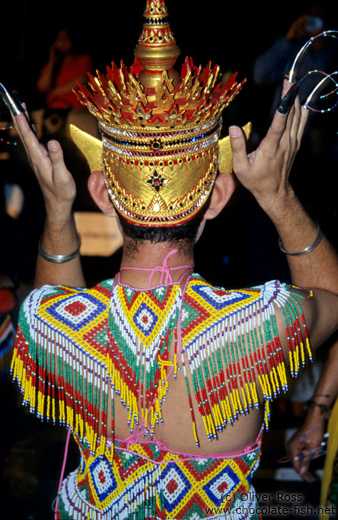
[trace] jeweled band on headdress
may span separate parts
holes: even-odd
[[[80,86],[77,95],[79,99],[98,120],[102,141],[102,164],[111,200],[121,215],[130,222],[144,226],[170,226],[180,224],[192,218],[206,201],[211,191],[218,168],[219,158],[219,142],[222,112],[238,92],[243,84],[235,81],[236,73],[222,85],[219,66],[212,68],[210,63],[204,68],[194,66],[192,59],[187,57],[182,65],[180,74],[173,68],[180,52],[169,26],[167,9],[163,0],[148,0],[145,8],[143,29],[135,51],[135,61],[129,69],[122,62],[119,68],[114,62],[105,75],[98,73],[96,77],[90,76],[89,86]]]

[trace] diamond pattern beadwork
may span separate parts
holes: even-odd
[[[90,447],[94,450],[99,429],[104,440],[107,427],[109,380],[112,386],[112,398],[119,398],[128,411],[128,422],[132,431],[143,425],[144,431],[152,437],[157,426],[162,420],[162,405],[169,388],[168,376],[177,373],[178,355],[186,378],[187,395],[190,409],[194,398],[205,425],[207,437],[211,439],[240,416],[259,406],[257,383],[262,389],[266,404],[265,423],[269,420],[269,403],[279,392],[287,389],[286,371],[276,326],[274,305],[279,306],[284,317],[289,346],[291,374],[296,376],[300,366],[304,364],[306,351],[311,356],[304,319],[300,306],[286,286],[276,282],[270,282],[261,287],[232,291],[212,286],[196,274],[189,279],[184,295],[177,283],[144,291],[117,284],[109,280],[90,290],[46,287],[30,294],[21,311],[19,328],[12,366],[13,375],[21,385],[25,402],[41,417],[46,417],[56,421],[56,398],[59,404],[58,420],[72,427],[74,431],[86,437]],[[169,361],[169,347],[177,342],[176,333],[179,321],[181,330],[180,349],[173,362]],[[192,415],[194,435],[197,447],[199,443],[193,412]],[[111,429],[114,433],[114,405]],[[99,454],[106,453],[103,442]]]

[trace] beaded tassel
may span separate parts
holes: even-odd
[[[114,398],[118,395],[128,412],[128,422],[131,432],[154,435],[156,425],[162,422],[162,406],[169,388],[168,379],[176,376],[180,361],[187,391],[187,402],[191,415],[194,438],[197,446],[198,442],[193,398],[196,402],[208,439],[215,439],[222,430],[252,409],[260,406],[257,388],[259,383],[265,403],[265,422],[267,427],[269,418],[269,401],[287,388],[286,370],[278,333],[274,305],[278,306],[283,316],[288,343],[291,375],[296,376],[308,357],[312,359],[305,321],[301,306],[290,288],[273,281],[262,287],[239,291],[227,291],[210,286],[199,275],[193,275],[183,296],[179,285],[162,286],[148,291],[139,291],[107,282],[89,291],[74,290],[65,288],[45,288],[33,292],[27,299],[21,311],[15,349],[12,362],[12,374],[21,386],[24,403],[41,418],[55,422],[57,418],[81,438],[87,440],[91,453],[101,454],[112,460],[114,447],[106,444],[107,431],[108,405],[111,401],[111,430],[114,434]],[[173,362],[169,357],[169,350],[173,344],[174,351]]]
[[[38,417],[56,422],[56,399],[58,403],[58,415],[59,423],[69,427],[82,438],[86,437],[93,453],[96,449],[97,439],[100,426],[104,439],[106,435],[107,399],[108,388],[107,370],[104,363],[98,363],[92,356],[93,352],[81,349],[82,338],[76,338],[76,342],[64,334],[62,330],[58,331],[45,321],[43,312],[38,316],[34,310],[42,305],[44,294],[40,291],[40,299],[36,301],[36,291],[28,299],[21,311],[20,324],[18,331],[15,351],[12,362],[12,376],[20,382],[24,398],[24,403],[29,404],[32,412],[36,412]],[[105,448],[104,443],[99,443],[98,453],[103,453]],[[27,319],[28,327],[23,316]],[[47,287],[46,292],[51,291]]]
[[[281,392],[287,390],[286,370],[279,338],[273,305],[274,301],[282,311],[288,336],[290,362],[292,375],[297,375],[300,363],[304,365],[305,357],[303,345],[303,337],[305,338],[310,360],[311,356],[305,324],[300,305],[290,293],[280,285],[273,282],[265,286],[263,298],[245,306],[234,305],[229,313],[219,317],[218,321],[214,318],[214,323],[193,337],[189,328],[183,329],[184,359],[183,366],[189,366],[193,391],[209,439],[217,438],[217,433],[254,407],[260,407],[257,391],[257,379],[262,390],[265,403],[265,424],[267,428],[270,416],[269,402]],[[185,369],[186,384],[189,389],[187,374]],[[196,427],[193,419],[195,436]],[[196,291],[200,284],[196,283]],[[303,322],[301,326],[299,315]]]
[[[162,420],[162,405],[168,390],[167,376],[169,368],[177,369],[174,364],[168,361],[168,355],[179,313],[181,302],[179,286],[162,287],[149,292],[135,291],[118,285],[113,288],[111,299],[111,311],[109,319],[110,357],[109,371],[115,395],[119,395],[123,405],[127,407],[129,414],[128,422],[132,433],[135,427],[139,426],[141,416],[145,436],[148,432],[148,424],[150,429],[150,437],[153,437],[155,425]]]

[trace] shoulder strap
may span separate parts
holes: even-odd
[[[71,430],[72,429],[68,428],[66,440],[62,467],[60,475],[58,490],[57,498],[56,499],[54,509],[54,516],[55,520],[58,520],[58,507],[59,501],[64,475],[66,463],[67,461],[69,444],[70,440]]]

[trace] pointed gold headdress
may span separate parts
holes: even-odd
[[[91,169],[103,167],[108,190],[112,201],[119,213],[130,222],[144,226],[171,226],[180,224],[192,218],[206,201],[211,190],[219,165],[223,166],[229,151],[225,143],[219,144],[222,111],[239,91],[243,83],[237,83],[234,75],[222,85],[219,66],[212,68],[210,63],[204,68],[194,66],[191,58],[186,57],[179,74],[174,67],[180,52],[170,28],[165,0],[148,0],[145,7],[143,28],[135,52],[135,61],[129,69],[122,62],[119,68],[113,62],[106,75],[98,73],[96,77],[89,75],[90,80],[87,86],[80,86],[76,94],[81,102],[98,119],[102,142],[89,137],[88,143],[83,133],[75,128],[71,130],[73,139],[87,156]],[[97,164],[97,153],[101,153],[101,166]]]

